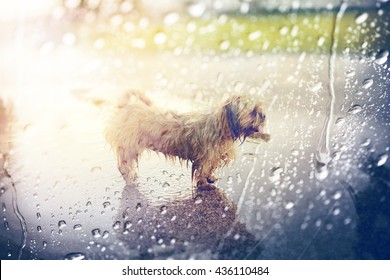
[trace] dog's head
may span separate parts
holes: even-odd
[[[228,99],[225,103],[224,108],[226,119],[229,129],[231,137],[235,140],[239,139],[243,141],[248,137],[252,138],[261,139],[267,142],[270,138],[269,134],[264,133],[263,128],[266,121],[266,117],[263,111],[261,102],[255,100],[251,98],[242,96],[235,96]]]

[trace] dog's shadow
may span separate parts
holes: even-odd
[[[147,199],[136,185],[128,185],[124,189],[120,206],[114,226],[115,233],[124,244],[132,253],[131,259],[164,259],[169,258],[178,259],[255,259],[259,257],[261,249],[256,243],[254,236],[247,231],[244,224],[239,222],[237,216],[237,206],[229,200],[224,192],[217,188],[206,191],[196,191],[194,198],[186,199],[160,205]]]

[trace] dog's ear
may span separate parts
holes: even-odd
[[[228,103],[225,107],[226,116],[230,132],[232,138],[235,140],[239,138],[240,131],[239,130],[239,123],[237,113],[234,112],[233,107],[231,103]]]

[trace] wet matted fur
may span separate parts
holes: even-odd
[[[213,174],[215,170],[229,164],[235,157],[234,142],[239,141],[243,142],[247,137],[266,141],[270,141],[270,135],[263,132],[266,116],[263,111],[261,102],[247,96],[234,96],[225,100],[219,105],[206,112],[194,112],[182,114],[155,106],[151,100],[139,92],[128,92],[120,100],[115,111],[106,128],[106,139],[115,150],[117,157],[119,170],[128,184],[134,181],[139,158],[146,149],[164,154],[166,158],[173,160],[177,158],[181,161],[192,162],[192,176],[193,184],[198,187],[208,187],[218,179]]]

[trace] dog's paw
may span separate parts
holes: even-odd
[[[197,190],[200,191],[212,191],[216,189],[217,187],[215,185],[211,184],[200,184],[202,185],[197,185]]]
[[[266,142],[269,142],[271,138],[270,134],[259,132],[252,134],[250,137],[254,139],[260,139]]]
[[[261,139],[265,141],[265,142],[269,142],[271,140],[271,136],[268,134],[262,134],[262,135]]]

